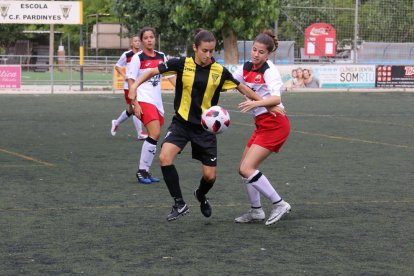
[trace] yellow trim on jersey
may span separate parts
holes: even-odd
[[[209,74],[207,88],[206,88],[203,100],[201,107],[203,112],[211,106],[211,101],[220,83],[223,71],[223,67],[217,63],[213,63],[211,66]]]
[[[223,84],[222,88],[223,92],[225,90],[235,89],[238,85],[233,82],[234,81],[225,80]]]
[[[194,81],[196,69],[196,65],[191,57],[187,57],[185,61],[182,78],[183,87],[182,88],[182,94],[180,104],[180,106],[177,112],[181,117],[187,121],[188,120],[191,104],[192,99],[191,97],[192,89]]]

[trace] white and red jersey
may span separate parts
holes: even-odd
[[[279,71],[276,67],[272,62],[268,60],[259,68],[255,68],[251,61],[246,62],[243,66],[239,67],[234,74],[234,78],[250,87],[263,99],[265,99],[271,96],[281,96],[283,88],[283,83]],[[265,107],[257,107],[251,110],[255,117],[256,116],[268,112]],[[278,106],[283,108],[283,104],[281,102]]]
[[[158,51],[154,51],[154,56],[148,56],[142,51],[133,56],[130,65],[128,69],[127,74],[128,79],[133,79],[134,81],[142,74],[150,69],[158,67],[159,64],[168,61],[164,53]],[[161,75],[156,75],[150,79],[139,86],[137,90],[137,100],[141,102],[146,102],[155,105],[162,116],[164,113],[164,111],[161,94]]]
[[[128,68],[133,56],[135,55],[135,52],[132,50],[128,50],[130,51],[125,51],[120,57],[115,66],[120,67],[126,67],[126,72],[128,72]],[[123,84],[123,88],[127,90],[128,90],[128,84],[127,79],[125,79]]]

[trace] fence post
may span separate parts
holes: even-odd
[[[355,0],[355,10],[354,27],[354,48],[353,63],[356,64],[357,62],[357,48],[358,30],[358,4],[359,0]]]
[[[53,64],[49,64],[49,67],[51,79],[51,94],[54,94],[54,75],[53,75],[54,73],[53,62],[51,63]],[[52,61],[53,61],[53,58],[52,56]]]
[[[73,68],[72,67],[73,60],[71,59],[70,59],[70,68],[69,66],[70,74],[70,83],[69,90],[72,91],[72,83],[73,79],[72,72]]]

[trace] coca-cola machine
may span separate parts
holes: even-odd
[[[304,47],[305,51],[305,55],[310,56],[336,56],[336,32],[335,28],[331,25],[326,23],[314,23],[308,27],[305,31],[305,43]]]

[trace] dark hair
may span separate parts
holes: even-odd
[[[143,36],[145,32],[150,31],[153,33],[154,37],[156,36],[156,32],[154,28],[150,27],[147,26],[147,27],[142,28],[139,35],[141,41],[143,40]]]
[[[256,36],[254,42],[258,42],[264,44],[269,52],[275,52],[278,47],[278,41],[276,37],[271,29],[267,29],[263,31],[263,32]]]
[[[215,42],[216,40],[214,36],[211,32],[201,28],[197,28],[194,33],[194,43],[196,47],[197,48],[201,43],[202,42]]]

